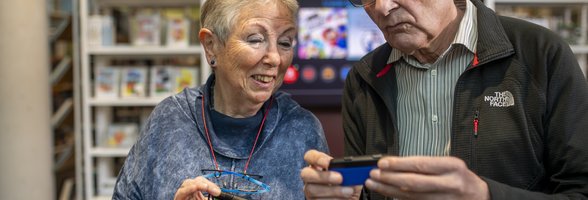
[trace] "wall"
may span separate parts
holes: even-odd
[[[323,126],[329,147],[331,155],[335,157],[343,156],[343,134],[342,121],[341,116],[340,107],[310,107],[306,109],[308,109],[316,115],[319,119]]]

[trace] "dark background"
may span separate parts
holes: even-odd
[[[341,114],[341,96],[344,82],[337,78],[335,81],[328,83],[318,81],[311,83],[306,83],[299,81],[294,84],[284,84],[281,89],[291,94],[293,98],[303,106],[315,114],[322,124],[329,146],[331,155],[335,157],[343,156],[343,132]],[[318,66],[330,65],[335,66],[351,65],[355,61],[351,61],[344,59],[309,59],[305,60],[297,58],[297,53],[292,63],[300,67],[308,64]],[[352,5],[346,0],[298,0],[300,7],[349,7]],[[320,77],[320,66],[317,71]]]

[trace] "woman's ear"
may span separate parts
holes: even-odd
[[[219,47],[215,46],[220,44],[218,44],[218,39],[214,33],[209,29],[205,28],[201,28],[199,32],[199,38],[201,45],[202,45],[205,52],[206,57],[209,62],[207,63],[210,63],[211,59],[215,57],[215,49]]]

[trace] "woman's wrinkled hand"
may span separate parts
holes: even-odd
[[[220,188],[215,184],[211,182],[207,179],[201,176],[191,179],[185,179],[175,194],[174,200],[204,200],[208,198],[203,195],[203,193],[207,193],[213,196],[220,196],[221,192]]]
[[[362,186],[341,186],[343,179],[340,173],[332,171],[327,171],[330,161],[332,157],[322,152],[314,150],[310,150],[305,153],[304,159],[309,166],[301,170],[301,177],[304,183],[304,192],[307,200],[322,199],[341,199],[350,200],[359,198],[361,192]]]

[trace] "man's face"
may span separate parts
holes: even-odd
[[[455,17],[455,12],[456,8],[453,0],[376,0],[373,4],[369,5],[364,8],[373,21],[378,25],[388,43],[393,47],[398,49],[404,53],[412,54],[417,50],[430,47],[432,41],[437,38],[448,25]]]

